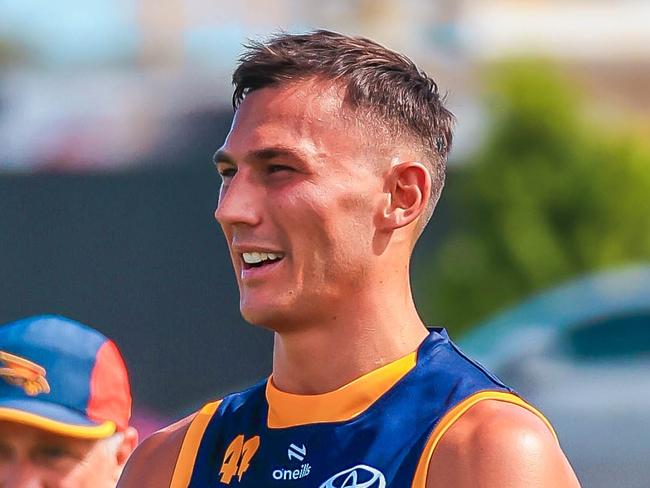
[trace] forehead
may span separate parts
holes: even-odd
[[[308,154],[343,153],[349,155],[360,147],[360,135],[352,123],[350,111],[343,107],[342,90],[331,83],[315,81],[303,81],[285,85],[272,86],[254,91],[247,95],[237,110],[231,130],[224,144],[223,149],[236,156],[268,146],[283,146],[294,147]]]
[[[39,446],[54,443],[58,445],[79,446],[85,447],[93,445],[96,441],[73,438],[52,433],[33,427],[14,422],[4,421],[0,421],[0,440],[7,442],[18,443],[25,446]]]

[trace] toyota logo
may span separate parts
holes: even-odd
[[[384,475],[378,470],[369,466],[363,465],[359,465],[336,474],[319,486],[319,488],[386,488],[386,481]]]

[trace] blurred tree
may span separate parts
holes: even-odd
[[[596,126],[581,117],[582,101],[573,88],[547,63],[535,61],[512,61],[498,65],[490,75],[489,125],[484,145],[472,159],[451,172],[447,187],[454,211],[452,230],[438,251],[416,276],[424,316],[432,323],[443,323],[457,333],[489,315],[557,282],[594,270],[650,259],[650,149],[643,138],[631,132],[623,133]]]

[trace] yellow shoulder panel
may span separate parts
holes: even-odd
[[[183,440],[180,452],[176,462],[170,485],[170,488],[187,488],[192,474],[198,449],[205,431],[212,417],[220,405],[221,399],[207,404],[200,410],[192,420]]]
[[[453,424],[466,412],[477,403],[484,400],[495,400],[502,401],[518,405],[530,411],[539,417],[547,426],[557,440],[557,436],[550,423],[539,410],[527,403],[519,397],[510,393],[495,391],[482,391],[470,396],[451,409],[439,422],[432,432],[420,458],[412,485],[412,488],[425,488],[430,461],[435,449],[442,437]]]

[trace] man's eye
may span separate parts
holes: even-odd
[[[293,171],[292,167],[285,165],[281,165],[276,164],[272,165],[269,165],[268,168],[269,173],[276,173],[286,171]]]
[[[40,461],[50,463],[69,458],[73,458],[74,456],[69,450],[63,447],[59,446],[40,446],[36,455]]]
[[[226,167],[224,168],[217,168],[218,171],[222,178],[230,178],[234,177],[237,171],[236,168],[232,167]]]
[[[0,443],[0,461],[7,460],[11,459],[14,455],[13,450],[10,446],[3,443]]]

